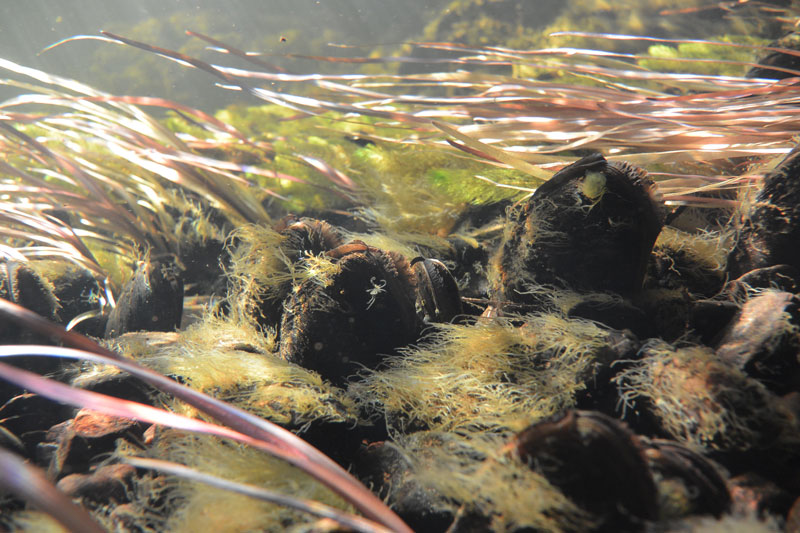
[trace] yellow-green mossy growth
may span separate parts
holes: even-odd
[[[535,421],[574,405],[575,393],[583,389],[595,366],[595,355],[606,343],[606,332],[590,322],[565,319],[556,315],[516,317],[525,324],[517,327],[507,320],[482,320],[470,325],[439,324],[418,346],[403,349],[400,356],[389,360],[388,369],[367,373],[363,382],[351,384],[349,390],[363,402],[384,411],[391,428],[400,432],[419,426],[440,431],[458,431],[474,428],[516,432]]]
[[[135,357],[143,364],[165,375],[180,376],[188,385],[276,423],[301,430],[314,422],[326,422],[352,424],[357,422],[357,411],[353,400],[345,396],[344,392],[329,385],[316,374],[282,360],[273,353],[273,339],[265,336],[252,325],[213,317],[188,327],[174,342],[161,345],[158,349],[140,353]],[[143,333],[123,336],[117,341],[124,354],[135,351],[125,346],[141,347]],[[171,401],[172,408],[180,412],[187,411],[182,403]]]
[[[26,532],[33,533],[67,533],[68,531],[49,515],[43,512],[31,510],[16,512],[10,518],[10,522],[11,530],[20,533]]]
[[[692,233],[683,231],[670,226],[665,226],[657,238],[655,245],[656,249],[661,248],[685,254],[697,267],[709,272],[716,272],[721,276],[725,270],[731,237],[731,232],[713,232],[705,231]]]
[[[434,431],[416,433],[398,439],[396,445],[411,462],[410,479],[435,499],[432,503],[434,507],[456,513],[460,509],[467,516],[474,514],[488,518],[490,531],[513,531],[517,528],[528,527],[540,532],[587,531],[591,524],[589,517],[577,507],[541,475],[507,452],[505,438],[487,433],[449,433]]]
[[[394,233],[447,234],[470,203],[477,204],[495,202],[515,195],[516,191],[503,190],[475,178],[476,174],[486,174],[499,181],[515,181],[508,171],[495,172],[483,165],[464,159],[456,158],[444,151],[424,146],[384,144],[379,146],[371,145],[356,150],[353,155],[354,172],[353,177],[358,183],[362,204],[370,207],[362,209],[364,216],[382,228]]]
[[[746,450],[771,447],[780,441],[789,442],[796,439],[797,429],[790,416],[777,397],[773,395],[759,382],[720,360],[710,348],[698,346],[675,348],[661,341],[654,341],[643,349],[644,357],[622,372],[617,378],[623,398],[628,406],[642,398],[664,430],[675,439],[688,445],[722,451]]]
[[[269,227],[261,225],[245,225],[237,229],[229,235],[227,242],[230,255],[230,264],[226,272],[230,285],[228,298],[233,314],[241,320],[257,319],[264,311],[260,308],[265,301],[280,302],[289,292],[293,279],[293,264],[282,247],[286,237]],[[268,320],[273,317],[262,317]]]
[[[179,435],[175,432],[168,432],[160,438],[158,450],[163,458],[186,465],[201,472],[237,482],[255,485],[298,498],[312,500],[352,511],[332,492],[297,469],[258,450],[209,437]],[[173,479],[171,483],[170,500],[176,507],[167,520],[163,530],[176,533],[206,531],[218,533],[281,532],[315,520],[310,516],[286,507],[261,501],[253,498],[190,481]]]

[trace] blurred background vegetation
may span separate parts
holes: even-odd
[[[89,40],[72,42],[40,54],[46,46],[77,34],[98,35],[101,29],[212,61],[246,67],[245,63],[204,50],[205,42],[185,36],[185,29],[200,32],[240,49],[265,53],[264,60],[296,73],[349,71],[384,69],[406,73],[442,69],[443,64],[395,64],[363,65],[295,59],[285,55],[368,56],[409,55],[420,57],[442,56],[442,51],[416,48],[406,43],[417,41],[444,41],[479,46],[505,46],[524,50],[552,46],[611,47],[621,51],[647,51],[648,43],[625,41],[599,41],[570,37],[549,37],[550,32],[567,29],[600,32],[627,33],[679,38],[726,39],[726,35],[777,37],[777,28],[764,28],[765,24],[776,24],[765,17],[747,17],[750,1],[726,8],[693,0],[618,1],[594,0],[401,0],[390,2],[361,0],[139,0],[135,2],[99,0],[26,0],[0,3],[0,57],[55,74],[71,77],[113,94],[159,96],[208,110],[220,109],[244,96],[215,88],[207,75],[131,48]],[[651,54],[670,59],[681,52],[663,47]],[[331,48],[328,43],[344,43],[356,49]]]

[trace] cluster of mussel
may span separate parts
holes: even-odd
[[[712,261],[684,241],[692,238],[671,226],[680,224],[681,211],[669,213],[647,172],[626,163],[610,163],[599,155],[590,155],[561,170],[528,199],[506,208],[503,234],[476,247],[451,239],[451,252],[436,259],[412,259],[356,241],[345,243],[329,223],[310,219],[293,219],[282,226],[293,264],[324,255],[333,266],[326,276],[309,277],[274,296],[262,315],[279,330],[280,355],[342,386],[360,379],[360,369],[379,369],[385,356],[419,340],[427,323],[460,321],[464,324],[499,319],[523,325],[530,314],[559,312],[574,321],[591,320],[607,329],[614,341],[596,363],[572,409],[537,422],[512,437],[503,453],[540,473],[605,530],[638,530],[650,522],[678,520],[694,515],[775,515],[796,525],[800,506],[792,506],[800,491],[796,482],[798,423],[798,288],[800,258],[793,243],[800,237],[798,151],[794,151],[764,179],[764,186],[747,209],[736,215],[724,252],[728,261]],[[432,496],[415,483],[411,464],[392,446],[372,445],[356,460],[356,472],[384,496],[412,526],[424,530],[473,531],[489,525],[492,519],[470,508],[455,514],[437,509]],[[474,275],[469,282],[456,283],[468,271]],[[476,282],[475,272],[487,274]]]
[[[557,312],[571,320],[599,323],[616,341],[596,363],[572,409],[535,423],[509,440],[503,454],[540,473],[589,516],[599,530],[637,530],[654,521],[683,519],[689,516],[761,513],[787,518],[787,527],[800,530],[797,441],[800,436],[800,377],[797,292],[800,278],[800,151],[794,150],[765,178],[763,188],[733,222],[735,232],[727,246],[727,265],[713,262],[691,246],[692,235],[675,230],[682,213],[667,211],[652,180],[639,168],[592,154],[564,168],[525,201],[495,207],[506,212],[502,233],[482,242],[451,236],[449,252],[428,251],[412,258],[353,239],[324,219],[286,218],[275,228],[286,280],[261,295],[253,319],[276,334],[279,357],[316,372],[336,386],[347,387],[424,337],[427,325],[438,322],[474,323],[495,320],[522,325],[531,314]],[[492,521],[471,508],[455,513],[434,508],[432,496],[415,485],[407,462],[394,448],[373,444],[354,457],[339,457],[384,496],[409,524],[420,530],[478,531]],[[169,261],[142,262],[106,321],[88,332],[111,339],[130,330],[167,331],[180,327],[184,282]],[[53,310],[34,307],[51,298],[52,287],[23,264],[6,263],[0,294],[53,317]],[[85,279],[57,281],[62,306],[69,302],[65,288],[84,296],[98,289]],[[465,224],[491,218],[484,209]],[[8,331],[3,336],[13,342],[19,333]],[[373,441],[389,437],[372,434]]]

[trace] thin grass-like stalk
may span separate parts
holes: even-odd
[[[281,196],[268,188],[257,187],[252,176],[306,183],[300,178],[261,167],[218,160],[196,152],[195,146],[205,149],[242,145],[270,156],[273,150],[268,143],[255,143],[229,125],[201,111],[160,98],[109,95],[74,80],[55,76],[0,58],[0,69],[29,81],[8,78],[0,80],[0,84],[29,92],[0,102],[0,150],[5,154],[0,164],[0,172],[8,177],[0,184],[4,197],[2,234],[10,238],[22,257],[63,257],[88,268],[101,280],[109,277],[92,252],[99,249],[133,262],[145,249],[157,255],[176,254],[181,248],[174,215],[165,207],[177,195],[186,194],[190,200],[211,207],[233,224],[270,222],[261,201],[266,195]],[[143,110],[140,105],[172,110],[210,134],[206,140],[176,135]],[[69,214],[69,223],[52,219],[53,212]],[[327,174],[338,179],[337,187],[345,184],[342,175]]]
[[[381,140],[451,146],[474,157],[521,170],[539,182],[576,158],[571,155],[556,155],[569,150],[599,150],[610,160],[625,160],[643,166],[666,163],[684,163],[725,168],[729,159],[751,157],[766,159],[783,155],[791,149],[800,130],[800,81],[796,78],[778,81],[733,76],[653,71],[639,64],[653,56],[566,47],[535,50],[516,50],[500,47],[477,48],[455,43],[413,43],[417,46],[459,55],[439,60],[450,67],[491,66],[557,71],[574,79],[574,83],[542,81],[538,79],[463,71],[400,75],[377,74],[307,75],[267,70],[249,70],[214,64],[177,52],[107,33],[108,39],[166,57],[183,65],[200,69],[222,80],[224,87],[245,91],[262,100],[313,115],[332,111],[380,118],[409,132],[406,138]],[[186,32],[214,45],[211,50],[238,57],[263,68],[263,60],[256,54],[235,49],[196,32]],[[313,83],[323,96],[299,96],[291,91],[276,92],[258,84],[268,81],[295,84]],[[419,62],[419,58],[395,57],[375,58],[314,56],[314,60],[358,64],[364,62]],[[736,46],[761,51],[778,51],[783,49],[695,40],[673,39],[669,43],[699,43],[711,46]],[[699,191],[675,190],[664,193],[666,201],[680,205]],[[641,37],[572,32],[564,35],[614,39],[637,39]],[[681,58],[682,63],[701,66],[713,59]],[[733,61],[729,64],[743,69],[756,63],[750,61]],[[438,88],[428,94],[408,92],[416,89]],[[442,132],[456,140],[440,141],[435,138]],[[459,88],[459,96],[448,96],[445,90]],[[701,185],[716,188],[714,179]]]

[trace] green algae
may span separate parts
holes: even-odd
[[[747,63],[753,63],[755,59],[755,54],[752,48],[743,47],[731,47],[706,43],[681,43],[676,46],[672,46],[665,44],[659,44],[648,47],[649,59],[640,59],[637,63],[641,66],[651,70],[676,73],[683,72],[699,74],[742,76],[747,69]],[[724,36],[708,38],[711,41],[752,46],[767,46],[768,40],[745,36]],[[682,60],[700,60],[698,61],[680,61]]]

